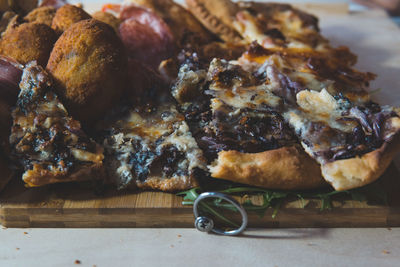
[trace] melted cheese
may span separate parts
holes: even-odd
[[[306,118],[301,116],[297,110],[293,109],[292,109],[289,111],[284,113],[284,117],[287,122],[294,128],[297,134],[299,134],[307,132],[308,128],[308,122]]]
[[[270,85],[264,84],[258,84],[256,79],[252,80],[244,85],[242,81],[246,79],[246,75],[250,76],[252,66],[242,65],[236,61],[232,61],[228,62],[216,59],[211,62],[208,74],[208,76],[211,81],[209,88],[206,93],[218,99],[228,105],[236,109],[243,109],[248,108],[258,110],[267,110],[271,108],[279,109],[282,104],[281,98],[273,94],[270,89]],[[238,72],[233,74],[231,79],[229,87],[217,81],[213,80],[213,74],[215,71],[223,73]],[[244,74],[243,75],[243,70],[248,73]]]
[[[155,179],[159,181],[163,179],[179,179],[185,182],[193,172],[195,168],[206,169],[206,164],[201,151],[198,147],[196,142],[192,136],[188,126],[171,102],[157,106],[157,110],[150,113],[140,113],[133,111],[126,117],[120,120],[116,124],[116,129],[118,132],[106,139],[104,144],[106,149],[111,156],[111,161],[108,166],[116,176],[121,188],[131,184],[142,184],[151,179]],[[157,153],[170,146],[172,146],[185,155],[179,160],[177,173],[173,173],[171,177],[162,177],[162,166],[151,167],[145,181],[138,180],[133,170],[135,167],[131,158],[133,154],[142,153]],[[148,168],[153,163],[154,158],[150,158],[143,162]]]
[[[155,112],[139,112],[132,110],[127,117],[120,120],[115,123],[115,127],[121,129],[127,137],[138,136],[144,137],[148,139],[155,140],[162,136],[170,133],[172,129],[172,125],[176,122],[179,122],[183,120],[183,116],[178,113],[174,106],[170,105],[160,105]]]
[[[202,152],[199,148],[189,129],[188,125],[183,121],[175,130],[173,133],[168,136],[165,140],[165,145],[170,144],[176,147],[180,151],[185,152],[186,156],[185,160],[181,162],[179,167],[183,169],[185,168],[191,171],[196,167],[206,170],[205,162],[203,156]]]
[[[212,93],[212,95],[221,100],[227,104],[235,108],[247,108],[260,110],[264,110],[268,107],[277,108],[282,104],[282,100],[269,91],[268,86],[263,84],[257,86],[243,87],[238,87],[230,89],[223,89],[213,85],[210,86],[210,90]]]
[[[340,120],[344,117],[342,114],[343,110],[339,101],[338,101],[324,89],[321,92],[305,90],[300,92],[296,95],[297,103],[303,112],[302,115],[306,120],[313,121],[324,122],[332,128],[337,129],[344,132],[351,132],[355,126],[358,125],[354,122]]]
[[[323,117],[328,117],[332,114],[336,114],[339,108],[337,101],[324,89],[321,92],[306,90],[300,92],[296,95],[297,103],[304,111],[309,112],[315,113]]]
[[[80,160],[78,161],[95,162],[101,163],[104,158],[105,157],[101,154],[97,154],[82,150],[83,149],[71,148],[71,152],[75,159]]]
[[[241,34],[247,41],[249,43],[256,41],[261,45],[266,48],[272,48],[276,46],[271,38],[263,33],[261,29],[257,25],[256,18],[246,11],[242,11],[237,14],[237,20],[233,21],[233,25],[237,31],[241,33]]]

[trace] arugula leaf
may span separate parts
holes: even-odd
[[[214,209],[204,202],[200,202],[199,204],[202,209],[207,212],[226,223],[234,227],[238,228],[241,227],[237,224],[228,219],[224,216],[216,211]]]
[[[320,211],[332,210],[333,206],[332,202],[333,198],[342,197],[349,197],[355,201],[366,202],[373,201],[387,205],[387,194],[379,181],[363,187],[355,189],[342,191],[337,191],[330,189],[320,189],[312,191],[295,191],[273,190],[248,186],[232,183],[228,181],[220,181],[214,189],[212,185],[205,188],[198,187],[176,194],[183,197],[182,205],[192,205],[201,192],[212,191],[221,192],[233,196],[248,197],[256,196],[262,198],[262,205],[255,205],[250,199],[245,199],[242,205],[245,210],[249,212],[253,212],[263,217],[268,209],[273,208],[272,218],[276,217],[283,202],[292,199],[300,200],[304,209],[306,205],[306,201],[316,199],[321,201]],[[233,205],[216,198],[212,201],[206,203],[202,202],[201,208],[209,214],[214,216],[232,226],[238,227],[238,225],[228,219],[217,211],[216,208],[232,211],[238,211]]]
[[[305,208],[306,204],[306,200],[304,198],[302,194],[296,194],[296,197],[301,201],[302,207],[303,208]]]

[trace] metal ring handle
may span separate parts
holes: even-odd
[[[240,204],[240,203],[233,198],[225,194],[218,192],[206,192],[199,195],[196,199],[193,206],[193,211],[196,219],[195,224],[196,228],[201,231],[206,232],[212,231],[217,234],[233,236],[233,235],[237,235],[243,232],[246,228],[248,223],[248,219],[247,214],[243,207]],[[229,231],[225,231],[218,229],[214,228],[214,224],[212,220],[206,217],[199,216],[198,207],[199,203],[206,198],[218,198],[226,200],[237,208],[241,214],[242,218],[242,222],[241,226],[237,229]]]

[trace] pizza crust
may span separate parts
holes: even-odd
[[[97,145],[96,151],[97,157],[94,157],[92,162],[89,164],[79,166],[79,168],[74,171],[70,173],[65,173],[65,171],[60,170],[50,170],[45,168],[40,164],[33,164],[32,169],[25,171],[22,177],[23,181],[26,183],[26,187],[35,187],[42,186],[48,184],[64,182],[83,181],[98,179],[104,179],[103,156],[103,148]]]
[[[194,176],[179,177],[175,177],[169,178],[168,179],[158,176],[151,176],[146,179],[146,182],[142,183],[138,183],[136,186],[141,189],[162,190],[160,191],[169,192],[175,192],[179,191],[186,190],[189,188],[197,187],[198,183]]]
[[[399,129],[391,141],[385,143],[378,149],[358,157],[331,162],[321,165],[321,170],[325,180],[333,186],[337,190],[347,190],[363,186],[373,182],[379,178],[385,171],[392,161],[394,157],[400,149],[400,131]]]
[[[98,179],[104,178],[103,170],[103,166],[101,162],[97,163],[94,163],[88,166],[82,167],[73,173],[69,174],[60,173],[60,175],[55,174],[54,171],[47,170],[43,168],[38,164],[34,164],[33,169],[27,171],[23,174],[22,179],[26,183],[25,187],[36,187],[43,186],[48,184],[64,182],[83,181]]]
[[[230,43],[237,43],[242,41],[242,39],[238,32],[234,29],[233,24],[234,19],[232,19],[236,14],[238,10],[237,5],[229,0],[185,0],[186,4],[188,8],[192,13],[208,30],[212,32],[218,36],[224,41]]]
[[[203,25],[203,24],[196,19],[193,14],[183,7],[177,3],[172,0],[131,0],[129,1],[138,5],[146,7],[150,9],[163,19],[169,26],[174,36],[176,41],[180,44],[188,38],[188,34],[193,34],[197,35],[198,39],[194,39],[193,41],[208,43],[215,38]]]
[[[288,190],[312,189],[327,185],[322,177],[319,165],[313,160],[300,148],[295,146],[283,147],[279,149],[271,150],[258,153],[244,153],[232,150],[230,151],[222,151],[218,153],[218,158],[209,167],[212,177],[266,188]]]

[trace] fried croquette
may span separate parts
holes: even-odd
[[[0,0],[0,12],[11,11],[13,11],[21,15],[24,15],[28,13],[32,10],[37,7],[38,3],[38,0]]]
[[[53,75],[56,83],[56,90],[71,114],[78,119],[89,123],[100,117],[119,100],[125,85],[126,71],[126,58],[121,40],[111,26],[94,19],[90,19],[76,23],[63,33],[57,41],[51,54],[47,67],[48,71]]]
[[[33,10],[27,15],[26,15],[24,19],[28,22],[46,24],[47,26],[51,27],[53,19],[56,13],[56,9],[54,7],[46,6],[44,7],[40,7]]]
[[[83,9],[73,5],[65,5],[63,6],[57,10],[52,22],[52,27],[59,36],[73,24],[82,20],[89,19],[91,18],[91,16],[83,10]]]
[[[25,64],[31,61],[36,60],[39,65],[45,66],[49,57],[50,53],[57,38],[53,30],[48,26],[44,24],[28,23],[19,24],[14,20],[9,24],[0,41],[0,54],[10,57],[22,64]]]
[[[0,0],[0,12],[2,12],[9,11],[10,9],[9,5],[8,0]]]
[[[121,20],[116,17],[112,14],[107,12],[99,11],[92,14],[92,16],[93,18],[105,23],[108,24],[113,27],[116,32],[118,32],[118,28],[121,23]]]
[[[7,28],[7,27],[15,16],[17,16],[17,14],[15,12],[11,11],[7,11],[5,12],[4,12],[1,18],[0,23],[0,33],[4,32]]]

